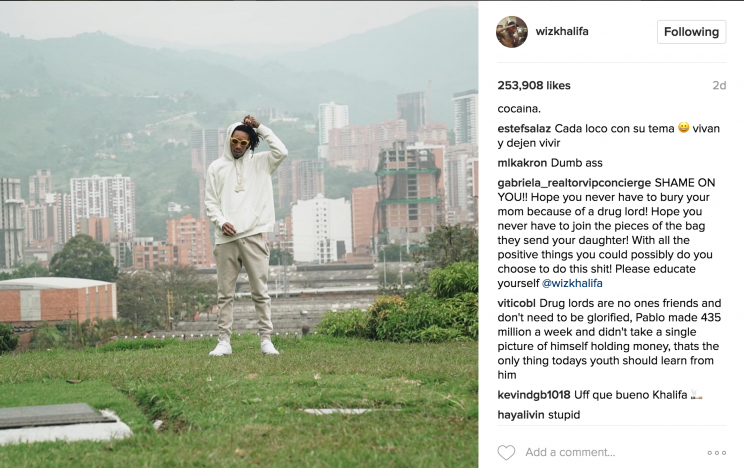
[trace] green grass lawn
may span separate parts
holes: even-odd
[[[133,438],[109,442],[53,442],[0,447],[0,466],[25,467],[136,467],[197,466],[358,467],[436,467],[477,466],[478,394],[477,343],[401,344],[313,336],[304,339],[282,338],[274,340],[280,356],[261,356],[257,336],[233,336],[233,356],[208,357],[217,340],[173,341],[160,348],[136,350],[41,351],[0,357],[0,407],[87,402],[96,409],[111,408],[134,430]],[[358,415],[312,415],[301,412],[301,408],[374,408],[380,410]],[[165,421],[159,432],[151,427],[156,418]],[[81,379],[81,384],[68,384],[66,379]]]

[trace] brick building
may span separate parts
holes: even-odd
[[[395,141],[407,139],[407,122],[402,119],[389,119],[384,121],[364,126],[348,126],[338,129],[334,129],[329,132],[329,162],[332,167],[346,166],[353,172],[364,170],[375,171],[377,167],[379,154],[382,149],[390,148]]]
[[[91,237],[99,243],[107,243],[117,241],[119,237],[111,218],[103,218],[95,216],[85,218],[78,218],[76,221],[76,234],[85,234]]]
[[[351,203],[352,217],[353,253],[359,255],[371,255],[372,237],[376,235],[376,226],[377,218],[376,211],[379,198],[377,185],[365,187],[360,187],[352,189]]]
[[[309,200],[325,192],[324,174],[323,170],[324,162],[319,160],[291,160],[283,163],[277,171],[278,183],[278,197],[279,207],[284,208],[290,208],[292,204],[300,200]]]
[[[210,236],[210,221],[205,218],[195,218],[191,215],[186,215],[178,219],[167,220],[167,244],[178,247],[178,264],[183,265],[192,265],[196,268],[211,268],[213,263],[212,252],[212,248]]]
[[[116,284],[93,280],[72,278],[42,277],[0,281],[0,322],[8,323],[14,326],[28,325],[32,326],[39,325],[43,320],[53,323],[74,319],[80,323],[86,320],[117,318],[117,301]]]
[[[417,141],[424,144],[441,145],[449,145],[447,123],[431,123],[420,126],[417,133]]]
[[[156,241],[152,238],[135,238],[133,244],[133,267],[136,269],[153,269],[158,265],[170,266],[179,264],[179,247],[169,244],[164,241]]]
[[[416,244],[425,242],[426,234],[433,232],[437,225],[442,224],[443,214],[444,182],[442,177],[445,147],[441,145],[425,145],[421,144],[407,145],[405,141],[398,141],[391,149],[380,151],[378,169],[376,173],[378,177],[379,209],[378,237],[380,245],[395,243],[402,245]]]

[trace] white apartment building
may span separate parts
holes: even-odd
[[[348,105],[343,105],[332,102],[319,104],[319,113],[318,111],[319,120],[318,124],[319,138],[318,155],[319,159],[328,159],[329,153],[329,133],[331,129],[342,128],[349,125],[349,112]]]
[[[24,219],[24,201],[21,197],[21,183],[20,179],[8,178],[0,178],[0,268],[11,268],[17,263],[22,261],[24,257],[25,232]]]
[[[478,145],[478,90],[470,90],[464,92],[453,94],[455,125],[454,124],[455,144],[458,145],[462,143],[469,143],[473,145]]]
[[[119,174],[112,177],[101,177],[97,175],[85,178],[71,178],[72,229],[75,236],[77,219],[95,217],[112,219],[117,233],[123,237],[119,240],[132,239],[136,233],[135,210],[135,191],[134,184],[130,177],[124,177]]]
[[[351,202],[343,198],[337,199],[328,199],[319,193],[315,198],[308,200],[300,200],[292,206],[291,217],[294,259],[299,262],[310,262],[323,264],[342,260],[346,253],[352,252]]]

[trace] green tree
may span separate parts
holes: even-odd
[[[270,254],[269,265],[281,265],[283,264],[288,265],[293,265],[293,254],[288,250],[275,248],[271,249]]]
[[[18,345],[19,338],[13,334],[13,327],[8,324],[0,323],[0,355],[11,352],[11,351],[15,350]]]
[[[133,266],[133,255],[132,250],[128,247],[130,246],[125,246],[125,256],[123,268],[129,268]]]
[[[476,230],[471,227],[457,224],[455,225],[440,225],[431,233],[427,234],[425,247],[416,251],[413,255],[416,262],[432,262],[436,268],[445,268],[455,262],[478,262],[478,235]]]
[[[185,266],[158,266],[153,271],[153,277],[158,288],[164,292],[173,291],[173,305],[172,316],[174,320],[181,319],[198,311],[200,306],[204,301],[200,300],[200,296],[207,296],[213,299],[212,304],[216,303],[217,284],[215,280],[202,278],[191,265]],[[167,304],[165,309],[167,312]]]
[[[28,265],[24,265],[17,270],[13,274],[13,278],[23,278],[44,277],[48,277],[50,273],[48,268],[44,267],[38,262],[34,262]]]
[[[121,275],[117,281],[117,297],[119,316],[131,321],[133,325],[133,330],[136,334],[141,326],[161,328],[164,322],[163,315],[166,305],[165,298],[166,292],[159,290],[152,277],[151,271],[139,271]]]
[[[101,338],[101,333],[100,324],[96,321],[92,321],[89,319],[80,324],[79,330],[80,332],[77,338],[77,347],[94,346]]]
[[[123,274],[117,282],[117,291],[119,315],[131,321],[137,331],[142,328],[149,329],[153,328],[162,329],[167,325],[167,291],[173,291],[173,309],[170,316],[175,320],[182,319],[196,311],[208,309],[216,302],[217,285],[215,280],[201,278],[192,266],[159,266],[151,271],[137,271],[131,274]]]
[[[59,348],[64,346],[67,340],[57,327],[45,321],[34,329],[34,335],[30,343],[30,348],[39,350]]]
[[[470,226],[454,225],[441,225],[426,236],[426,244],[411,250],[411,256],[416,264],[414,270],[417,277],[416,288],[421,291],[428,291],[430,287],[429,276],[433,268],[445,268],[453,263],[462,262],[478,262],[478,232]]]
[[[0,273],[0,280],[40,277],[49,277],[49,270],[36,261],[32,263],[27,265],[15,265],[16,270],[11,273]]]
[[[49,270],[52,276],[60,277],[81,278],[112,282],[116,281],[118,270],[114,263],[114,259],[104,245],[98,243],[90,236],[83,234],[79,234],[70,239],[65,245],[62,251],[55,254],[51,261]]]
[[[116,319],[110,318],[100,323],[100,340],[106,340],[114,336],[125,335],[134,335],[134,327],[132,322],[125,318]]]
[[[430,291],[435,298],[452,298],[461,293],[478,293],[478,264],[471,262],[458,262],[450,265],[446,268],[432,270],[429,276]]]

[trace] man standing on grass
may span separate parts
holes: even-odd
[[[275,218],[273,195],[272,174],[288,154],[285,146],[270,129],[249,115],[240,123],[232,124],[228,129],[223,153],[220,158],[211,163],[207,171],[205,193],[206,212],[215,227],[215,240],[214,255],[216,260],[218,281],[219,339],[217,346],[209,355],[218,356],[231,354],[230,336],[232,332],[234,295],[238,276],[244,265],[250,282],[251,295],[258,316],[259,332],[261,339],[261,352],[265,354],[279,354],[271,342],[272,323],[268,290],[269,249],[266,233],[272,231]],[[253,154],[261,137],[268,143],[271,150]]]

